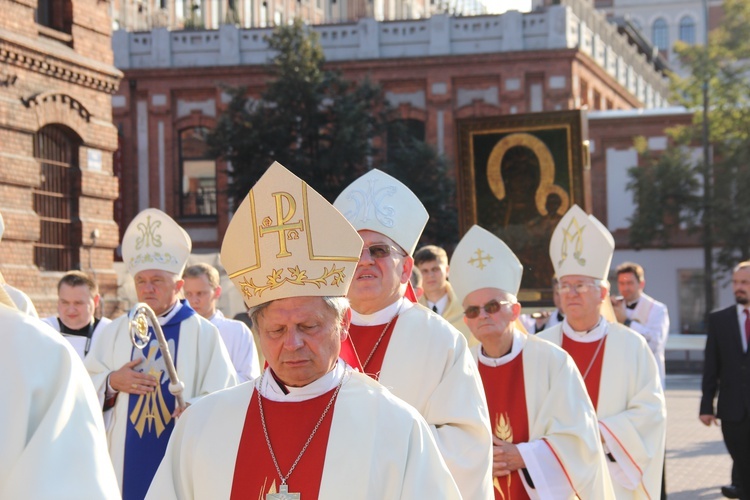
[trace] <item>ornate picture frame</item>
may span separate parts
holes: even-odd
[[[553,270],[549,255],[549,242],[553,228],[572,204],[577,204],[587,212],[591,211],[590,162],[586,110],[574,110],[463,119],[457,121],[459,219],[461,235],[476,223],[501,238],[515,253],[525,268],[519,298],[526,307],[544,307],[553,305],[551,283]]]

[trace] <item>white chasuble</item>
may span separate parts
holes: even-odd
[[[617,498],[655,499],[660,496],[666,432],[666,405],[655,360],[642,336],[619,324],[609,323],[607,327],[607,337],[602,368],[597,413],[600,431],[605,441],[605,451],[616,461],[606,460]],[[558,345],[562,342],[562,325],[557,325],[537,335]]]
[[[519,355],[523,356],[523,372],[529,432],[529,441],[517,445],[533,483],[533,488],[524,480],[525,489],[531,498],[557,498],[610,499],[615,498],[602,449],[596,416],[580,375],[572,359],[561,349],[537,337],[514,331],[514,341],[511,353],[499,359],[500,363],[507,362]],[[478,348],[474,348],[474,356],[478,357]]]
[[[2,345],[0,352],[0,429],[0,499],[117,499],[121,496],[108,454],[100,406],[89,377],[80,359],[66,340],[40,321],[15,309],[0,305],[0,341]]]
[[[319,498],[327,500],[366,500],[461,499],[456,484],[441,457],[428,426],[416,411],[367,376],[349,370],[332,409],[333,415],[322,472]],[[230,498],[238,449],[249,404],[259,386],[260,378],[251,383],[243,384],[208,396],[192,406],[178,421],[163,459],[146,498],[155,500],[188,499],[222,500]],[[266,448],[266,442],[261,435],[256,446]],[[247,492],[247,498],[257,499],[259,492]],[[309,416],[314,422],[320,415]]]
[[[491,468],[492,464],[491,434],[488,410],[479,372],[468,348],[465,338],[444,319],[417,303],[399,314],[382,364],[379,381],[395,395],[419,411],[431,428],[440,450],[464,498],[475,500],[493,499]]]

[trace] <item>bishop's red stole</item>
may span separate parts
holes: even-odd
[[[572,357],[582,376],[589,396],[596,411],[597,407],[600,388],[601,371],[603,364],[603,358],[606,347],[606,336],[601,340],[602,344],[600,349],[599,347],[600,341],[591,342],[585,343],[576,341],[563,334],[562,337],[562,347]],[[592,360],[598,348],[599,351],[595,360]]]
[[[350,325],[349,336],[353,350],[357,356],[356,365],[349,361],[346,357],[348,351],[342,344],[341,356],[349,365],[355,367],[360,364],[365,364],[362,371],[378,381],[382,365],[388,345],[398,318],[399,317],[395,317],[384,333],[385,324],[370,326]],[[373,350],[381,335],[383,336],[373,354]],[[372,352],[369,362],[366,361]]]
[[[259,409],[256,389],[253,393],[247,412],[236,461],[231,492],[231,500],[265,500],[266,494],[278,492],[281,481],[274,465],[265,440]],[[270,441],[282,473],[286,475],[312,432],[315,425],[333,395],[335,388],[322,395],[302,402],[278,402],[263,398],[264,415]],[[334,407],[329,411],[302,457],[287,481],[289,492],[300,493],[302,498],[313,499],[318,498]]]
[[[492,367],[479,363],[479,371],[484,387],[488,405],[493,435],[513,444],[528,442],[529,436],[529,429],[523,369],[523,356],[519,355],[510,362],[500,366]],[[515,471],[504,477],[493,477],[495,499],[513,500],[529,498],[521,479],[519,471]]]

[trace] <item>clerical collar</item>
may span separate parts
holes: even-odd
[[[562,331],[566,336],[575,341],[585,343],[589,343],[597,341],[604,337],[607,333],[609,323],[600,316],[599,320],[595,327],[587,331],[575,331],[568,322],[567,317],[562,324]]]
[[[179,299],[172,307],[172,308],[158,317],[158,321],[161,326],[166,325],[177,313],[182,307],[182,303]]]
[[[68,335],[81,336],[86,337],[90,337],[97,324],[99,320],[97,319],[92,320],[92,322],[79,329],[73,329],[64,324],[61,318],[58,317],[58,322],[61,333]]]
[[[394,303],[381,310],[371,314],[362,314],[358,313],[352,309],[352,324],[360,326],[383,325],[392,319],[398,312],[400,315],[415,305],[411,301],[401,297]]]
[[[287,393],[281,388],[279,384],[270,373],[258,378],[255,383],[256,390],[259,390],[262,396],[272,401],[285,402],[298,402],[312,399],[328,392],[336,388],[340,381],[342,376],[351,376],[347,371],[346,363],[338,359],[333,369],[315,381],[303,387],[292,387],[286,386]],[[270,370],[269,366],[266,370]]]
[[[437,313],[442,314],[447,306],[448,300],[448,294],[446,292],[438,301],[432,302],[427,299],[428,308],[434,311],[433,305],[437,308]]]
[[[484,349],[480,346],[478,353],[478,361],[484,365],[492,367],[501,366],[510,362],[516,358],[522,351],[527,339],[526,335],[517,330],[513,329],[513,338],[511,351],[499,358],[493,358],[489,357],[484,353]]]

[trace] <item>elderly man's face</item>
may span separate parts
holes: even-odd
[[[353,309],[362,314],[369,314],[379,311],[392,304],[402,296],[401,288],[410,278],[414,260],[409,256],[405,256],[393,240],[380,233],[362,229],[359,233],[364,242],[364,247],[351,284],[348,294]],[[373,258],[367,249],[372,245],[389,245],[390,255],[379,258]]]
[[[513,296],[497,288],[482,288],[469,293],[463,301],[464,312],[464,321],[469,327],[473,335],[483,344],[498,341],[505,334],[511,335],[512,330],[511,326],[513,321],[517,318],[520,312],[520,304],[516,303]],[[487,309],[496,309],[496,312],[487,312]],[[478,312],[478,316],[470,317]]]
[[[261,349],[269,365],[285,385],[293,387],[300,387],[310,384],[332,370],[339,355],[342,338],[346,335],[342,325],[337,323],[335,313],[321,297],[294,297],[275,300],[258,313],[256,317]]]
[[[149,305],[157,316],[162,314],[171,308],[178,299],[178,295],[183,285],[183,280],[175,278],[176,276],[168,272],[160,270],[144,270],[137,273],[134,278],[137,297],[140,302],[144,302]]]
[[[596,280],[590,277],[579,275],[569,275],[560,278],[558,286],[562,308],[570,325],[577,330],[582,330],[593,327],[598,321],[601,314],[601,305],[608,291],[603,285],[596,285]]]
[[[91,324],[96,306],[99,300],[99,295],[92,296],[91,290],[87,285],[71,286],[65,283],[61,283],[58,293],[58,314],[63,323],[69,328],[77,330]]]

